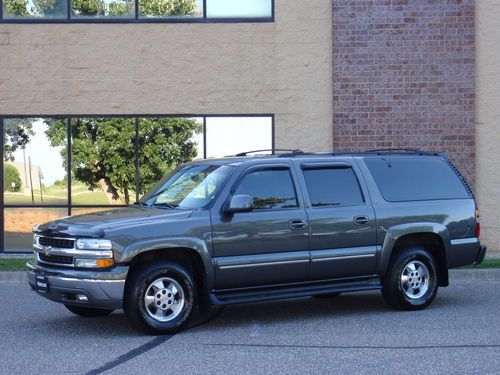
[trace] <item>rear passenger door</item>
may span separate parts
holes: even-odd
[[[331,162],[304,162],[298,163],[300,179],[305,194],[304,199],[310,230],[311,280],[339,279],[374,275],[376,262],[376,224],[375,215],[367,191],[356,164],[350,159]]]

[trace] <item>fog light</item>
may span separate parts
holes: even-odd
[[[74,263],[75,267],[82,268],[103,268],[110,267],[114,265],[114,260],[112,259],[94,259],[90,258],[88,259],[75,259]]]
[[[76,300],[82,302],[88,302],[88,297],[85,295],[81,294],[77,294],[76,296]]]

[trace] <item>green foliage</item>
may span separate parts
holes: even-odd
[[[65,16],[66,0],[4,0],[5,14],[11,16]],[[73,14],[80,16],[113,16],[134,15],[134,0],[116,0],[112,1],[100,0],[73,0],[72,5]],[[141,14],[149,16],[176,16],[193,15],[198,11],[197,0],[138,0]]]
[[[30,141],[30,137],[34,136],[34,132],[32,128],[32,119],[13,119],[9,120],[5,120],[4,133],[4,157],[3,155],[5,161],[14,161],[14,154],[18,148],[24,149]]]
[[[197,2],[196,0],[140,0],[139,9],[141,14],[149,16],[175,16],[194,15],[198,9]]]
[[[5,14],[12,16],[58,16],[65,15],[66,4],[66,0],[35,0],[31,1],[27,0],[4,0]]]
[[[202,130],[200,125],[195,120],[184,118],[165,118],[153,119],[141,119],[139,131],[139,175],[141,182],[139,193],[143,194],[166,173],[177,165],[191,160],[197,156],[196,149],[196,145],[191,139],[194,134],[199,134]]]
[[[116,199],[123,195],[125,202],[130,204],[130,192],[135,190],[135,119],[119,118],[98,119],[74,119],[72,123],[73,130],[72,155],[73,162],[71,167],[74,178],[86,185],[89,190],[97,188],[100,181],[104,181],[110,194]],[[161,119],[141,119],[139,139],[140,152],[139,157],[139,175],[141,179],[141,186],[140,193],[144,193],[148,187],[160,179],[167,170],[180,163],[189,161],[196,156],[196,145],[191,140],[193,134],[201,132],[200,126],[194,120],[182,118],[163,118]],[[46,132],[47,136],[53,147],[62,146],[61,155],[65,165],[67,164],[66,135],[66,123],[62,121],[53,121]]]
[[[3,1],[4,7],[4,12],[6,15],[27,16],[30,14],[28,10],[28,5],[29,1],[27,0],[5,0]]]
[[[4,163],[3,166],[3,181],[4,191],[15,192],[19,192],[21,189],[21,185],[22,185],[20,176],[18,171],[13,165]],[[12,183],[16,184],[12,187]]]

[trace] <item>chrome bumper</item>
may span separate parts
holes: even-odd
[[[73,305],[80,305],[99,308],[116,309],[122,308],[125,283],[129,267],[125,266],[118,266],[105,271],[87,271],[49,267],[36,263],[27,263],[28,270],[27,275],[30,286],[39,294],[53,301]]]

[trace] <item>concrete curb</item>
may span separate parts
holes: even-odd
[[[450,271],[450,285],[455,282],[468,283],[485,282],[500,281],[500,269],[455,269]],[[0,271],[0,283],[13,283],[20,284],[27,283],[26,272],[24,271]]]

